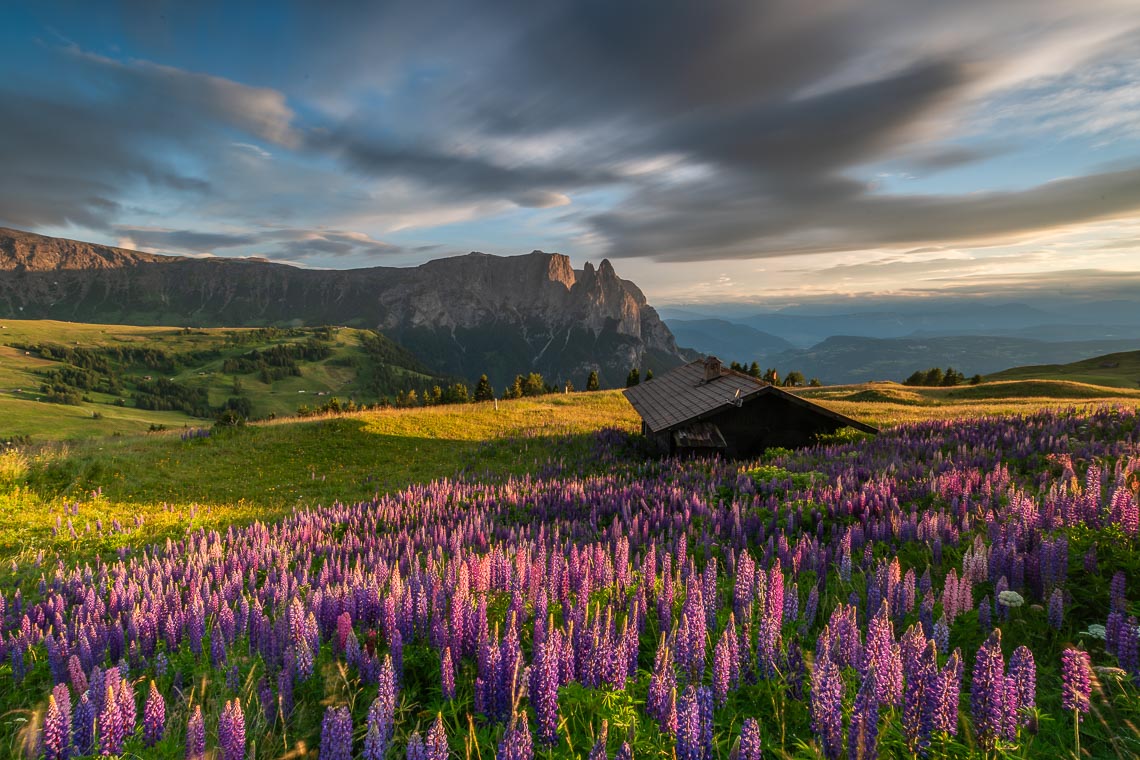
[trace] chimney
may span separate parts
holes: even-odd
[[[722,363],[716,356],[708,356],[704,362],[704,370],[705,368],[704,378],[705,382],[709,382],[720,377],[722,370]]]

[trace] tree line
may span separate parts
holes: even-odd
[[[963,373],[949,366],[944,370],[938,367],[933,367],[926,370],[918,370],[913,373],[904,381],[904,385],[927,387],[952,387],[965,384],[976,385],[982,382],[982,377],[979,373],[967,379]]]

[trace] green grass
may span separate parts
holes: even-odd
[[[306,340],[314,331],[295,336],[266,337],[252,328],[223,328],[184,330],[180,328],[82,324],[42,320],[0,320],[0,441],[24,435],[36,441],[76,440],[142,432],[154,426],[183,427],[206,424],[201,420],[180,412],[156,412],[133,408],[128,386],[147,377],[159,377],[158,371],[138,366],[116,367],[128,388],[120,398],[88,391],[91,401],[74,406],[57,404],[45,405],[40,390],[44,372],[65,366],[14,346],[43,344],[88,348],[125,347],[158,349],[181,358],[175,373],[165,376],[187,386],[207,388],[211,406],[220,407],[233,395],[243,395],[251,400],[255,417],[294,415],[300,405],[318,406],[333,396],[371,402],[379,400],[362,389],[361,371],[368,361],[360,340],[367,331],[334,327],[331,338],[331,354],[326,360],[301,362],[301,374],[266,383],[255,374],[230,375],[223,371],[224,360],[273,345]],[[393,372],[413,386],[437,382],[432,376],[413,368],[393,365]],[[193,353],[212,352],[212,356],[190,358]],[[240,392],[235,394],[235,377],[240,385]]]
[[[1093,385],[1134,389],[1140,388],[1140,351],[1132,351],[1105,355],[1067,364],[1039,365],[1013,368],[987,376],[986,380],[1010,380],[1043,379],[1065,380]]]
[[[103,552],[183,533],[186,529],[277,518],[300,506],[357,501],[413,484],[466,471],[496,475],[530,473],[603,426],[637,430],[637,416],[618,392],[550,396],[523,400],[399,410],[394,409],[306,421],[293,419],[249,426],[186,442],[176,433],[122,437],[48,446],[21,454],[28,460],[24,474],[0,483],[0,564],[13,558],[29,559],[42,550],[74,556]],[[79,537],[69,537],[65,504],[79,504],[78,513],[70,518]],[[110,528],[115,519],[128,530],[119,533]],[[58,515],[62,530],[52,535]]]

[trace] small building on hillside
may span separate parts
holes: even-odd
[[[811,444],[818,434],[833,433],[846,426],[870,433],[879,433],[876,428],[838,413],[744,373],[725,368],[717,358],[709,357],[685,365],[625,390],[625,395],[642,419],[642,431],[664,453],[719,454],[728,458],[754,457],[769,447],[797,447]]]

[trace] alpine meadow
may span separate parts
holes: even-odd
[[[24,760],[967,760],[1129,760],[1140,756],[1140,255],[1140,17],[1134,0],[976,0],[918,5],[887,0],[477,3],[411,2],[15,2],[0,8],[0,754]]]

